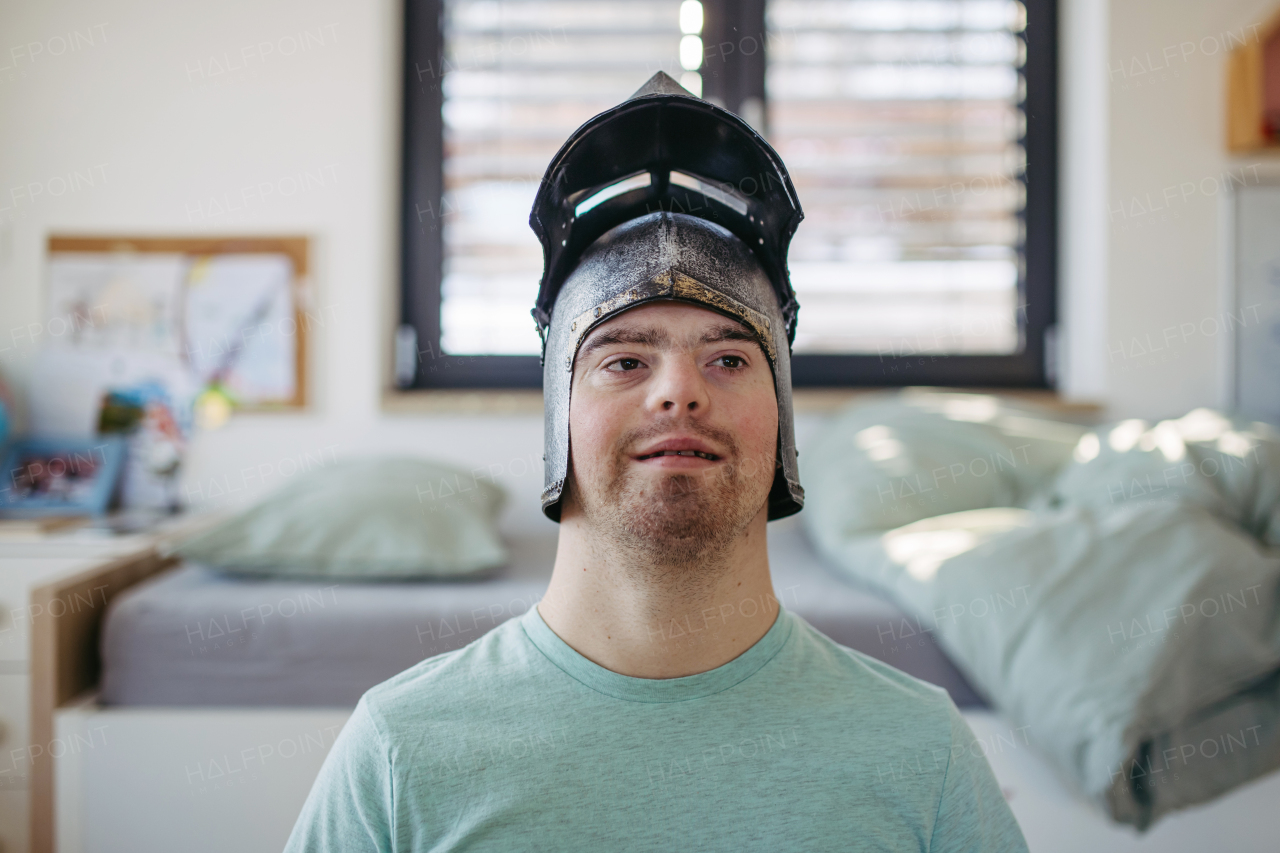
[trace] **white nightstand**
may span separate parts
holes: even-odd
[[[0,530],[0,853],[26,853],[29,849],[29,768],[19,756],[30,753],[30,594],[36,587],[85,570],[122,555],[147,550],[162,535],[158,532],[114,536],[81,529],[46,535],[14,533]]]

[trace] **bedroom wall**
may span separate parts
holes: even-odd
[[[1274,0],[1111,0],[1108,60],[1109,108],[1109,175],[1106,217],[1109,242],[1106,357],[1109,405],[1117,416],[1177,415],[1196,405],[1225,405],[1228,391],[1226,336],[1217,332],[1223,323],[1228,283],[1224,269],[1224,182],[1253,183],[1280,175],[1280,163],[1274,155],[1228,156],[1224,147],[1225,46],[1255,35],[1280,4]],[[1196,330],[1164,340],[1167,328]]]
[[[149,0],[103,0],[92,3],[5,3],[0,15],[0,315],[4,321],[0,369],[19,386],[30,372],[35,348],[25,327],[46,324],[42,290],[44,237],[49,233],[306,233],[314,238],[315,322],[310,329],[312,407],[305,415],[238,415],[223,429],[198,435],[189,453],[184,487],[193,502],[231,506],[306,469],[363,454],[403,452],[449,459],[494,475],[514,492],[507,526],[547,527],[536,508],[541,485],[541,417],[533,414],[515,417],[391,416],[379,411],[393,283],[397,274],[395,211],[398,181],[398,93],[393,85],[399,54],[399,2],[353,3],[336,0],[245,0],[195,5]],[[57,196],[36,190],[69,171],[96,172],[96,184]],[[288,194],[303,171],[324,176],[326,185]],[[80,33],[77,51],[62,49],[58,37]],[[266,183],[275,191],[243,193]]]
[[[393,450],[442,457],[490,470],[514,492],[508,526],[546,529],[535,508],[540,487],[541,421],[540,416],[391,415],[381,410],[396,266],[399,3],[326,0],[237,1],[192,6],[152,0],[101,0],[92,4],[60,1],[3,5],[0,18],[0,370],[20,388],[31,370],[32,333],[47,326],[42,291],[44,240],[47,233],[308,233],[314,243],[317,323],[310,342],[313,404],[305,415],[242,415],[222,430],[197,436],[188,461],[185,484],[192,501],[232,504],[325,460]],[[1115,63],[1258,21],[1267,3],[1237,0],[1113,0],[1065,0],[1069,105],[1067,148],[1070,215],[1064,217],[1066,291],[1064,386],[1070,394],[1102,400],[1119,413],[1171,413],[1218,401],[1221,385],[1214,339],[1194,339],[1153,364],[1116,353],[1127,338],[1215,314],[1219,296],[1215,199],[1195,197],[1164,218],[1103,221],[1106,204],[1222,172],[1228,165],[1218,146],[1222,57],[1195,54],[1157,80],[1101,71],[1103,61]],[[95,174],[94,184],[59,193],[55,179],[72,171]],[[303,171],[327,175],[326,185],[288,194],[291,179]],[[798,424],[801,439],[820,419],[802,414]],[[307,49],[288,50],[303,31],[312,35]],[[273,192],[244,194],[262,184]],[[72,32],[78,49],[64,46]]]

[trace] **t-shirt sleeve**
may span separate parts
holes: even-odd
[[[367,707],[363,698],[335,741],[309,794],[285,848],[286,853],[316,853],[332,851],[346,853],[389,853],[392,849],[392,793],[391,768],[385,741]]]
[[[951,746],[937,815],[930,845],[930,853],[989,853],[1011,851],[1027,851],[1026,842],[985,757],[985,750],[954,705],[949,702],[951,719]]]

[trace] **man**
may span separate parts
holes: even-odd
[[[332,750],[290,840],[288,850],[796,850],[1025,851],[1025,844],[977,743],[945,693],[834,643],[782,608],[771,592],[765,523],[801,508],[791,424],[789,354],[796,309],[785,267],[786,248],[801,214],[789,177],[774,151],[745,124],[659,75],[630,100],[585,124],[552,160],[530,219],[544,246],[546,266],[535,315],[544,338],[547,468],[543,512],[560,523],[559,548],[549,589],[540,605],[459,651],[430,659],[366,693]]]

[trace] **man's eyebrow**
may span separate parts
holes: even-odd
[[[756,335],[738,325],[731,325],[725,324],[709,330],[701,336],[700,343],[704,344],[728,341],[741,341],[759,344],[759,340]]]
[[[601,331],[594,335],[583,346],[579,355],[586,356],[598,349],[619,344],[628,344],[661,347],[670,344],[670,338],[665,330],[654,328],[627,328],[623,327]]]
[[[579,354],[584,357],[597,350],[614,345],[625,344],[648,346],[655,348],[669,348],[673,342],[667,330],[655,327],[633,328],[622,327],[602,331],[594,335],[583,345]],[[736,324],[722,324],[708,330],[700,336],[697,343],[701,345],[731,341],[741,341],[759,345],[759,340],[756,335]]]

